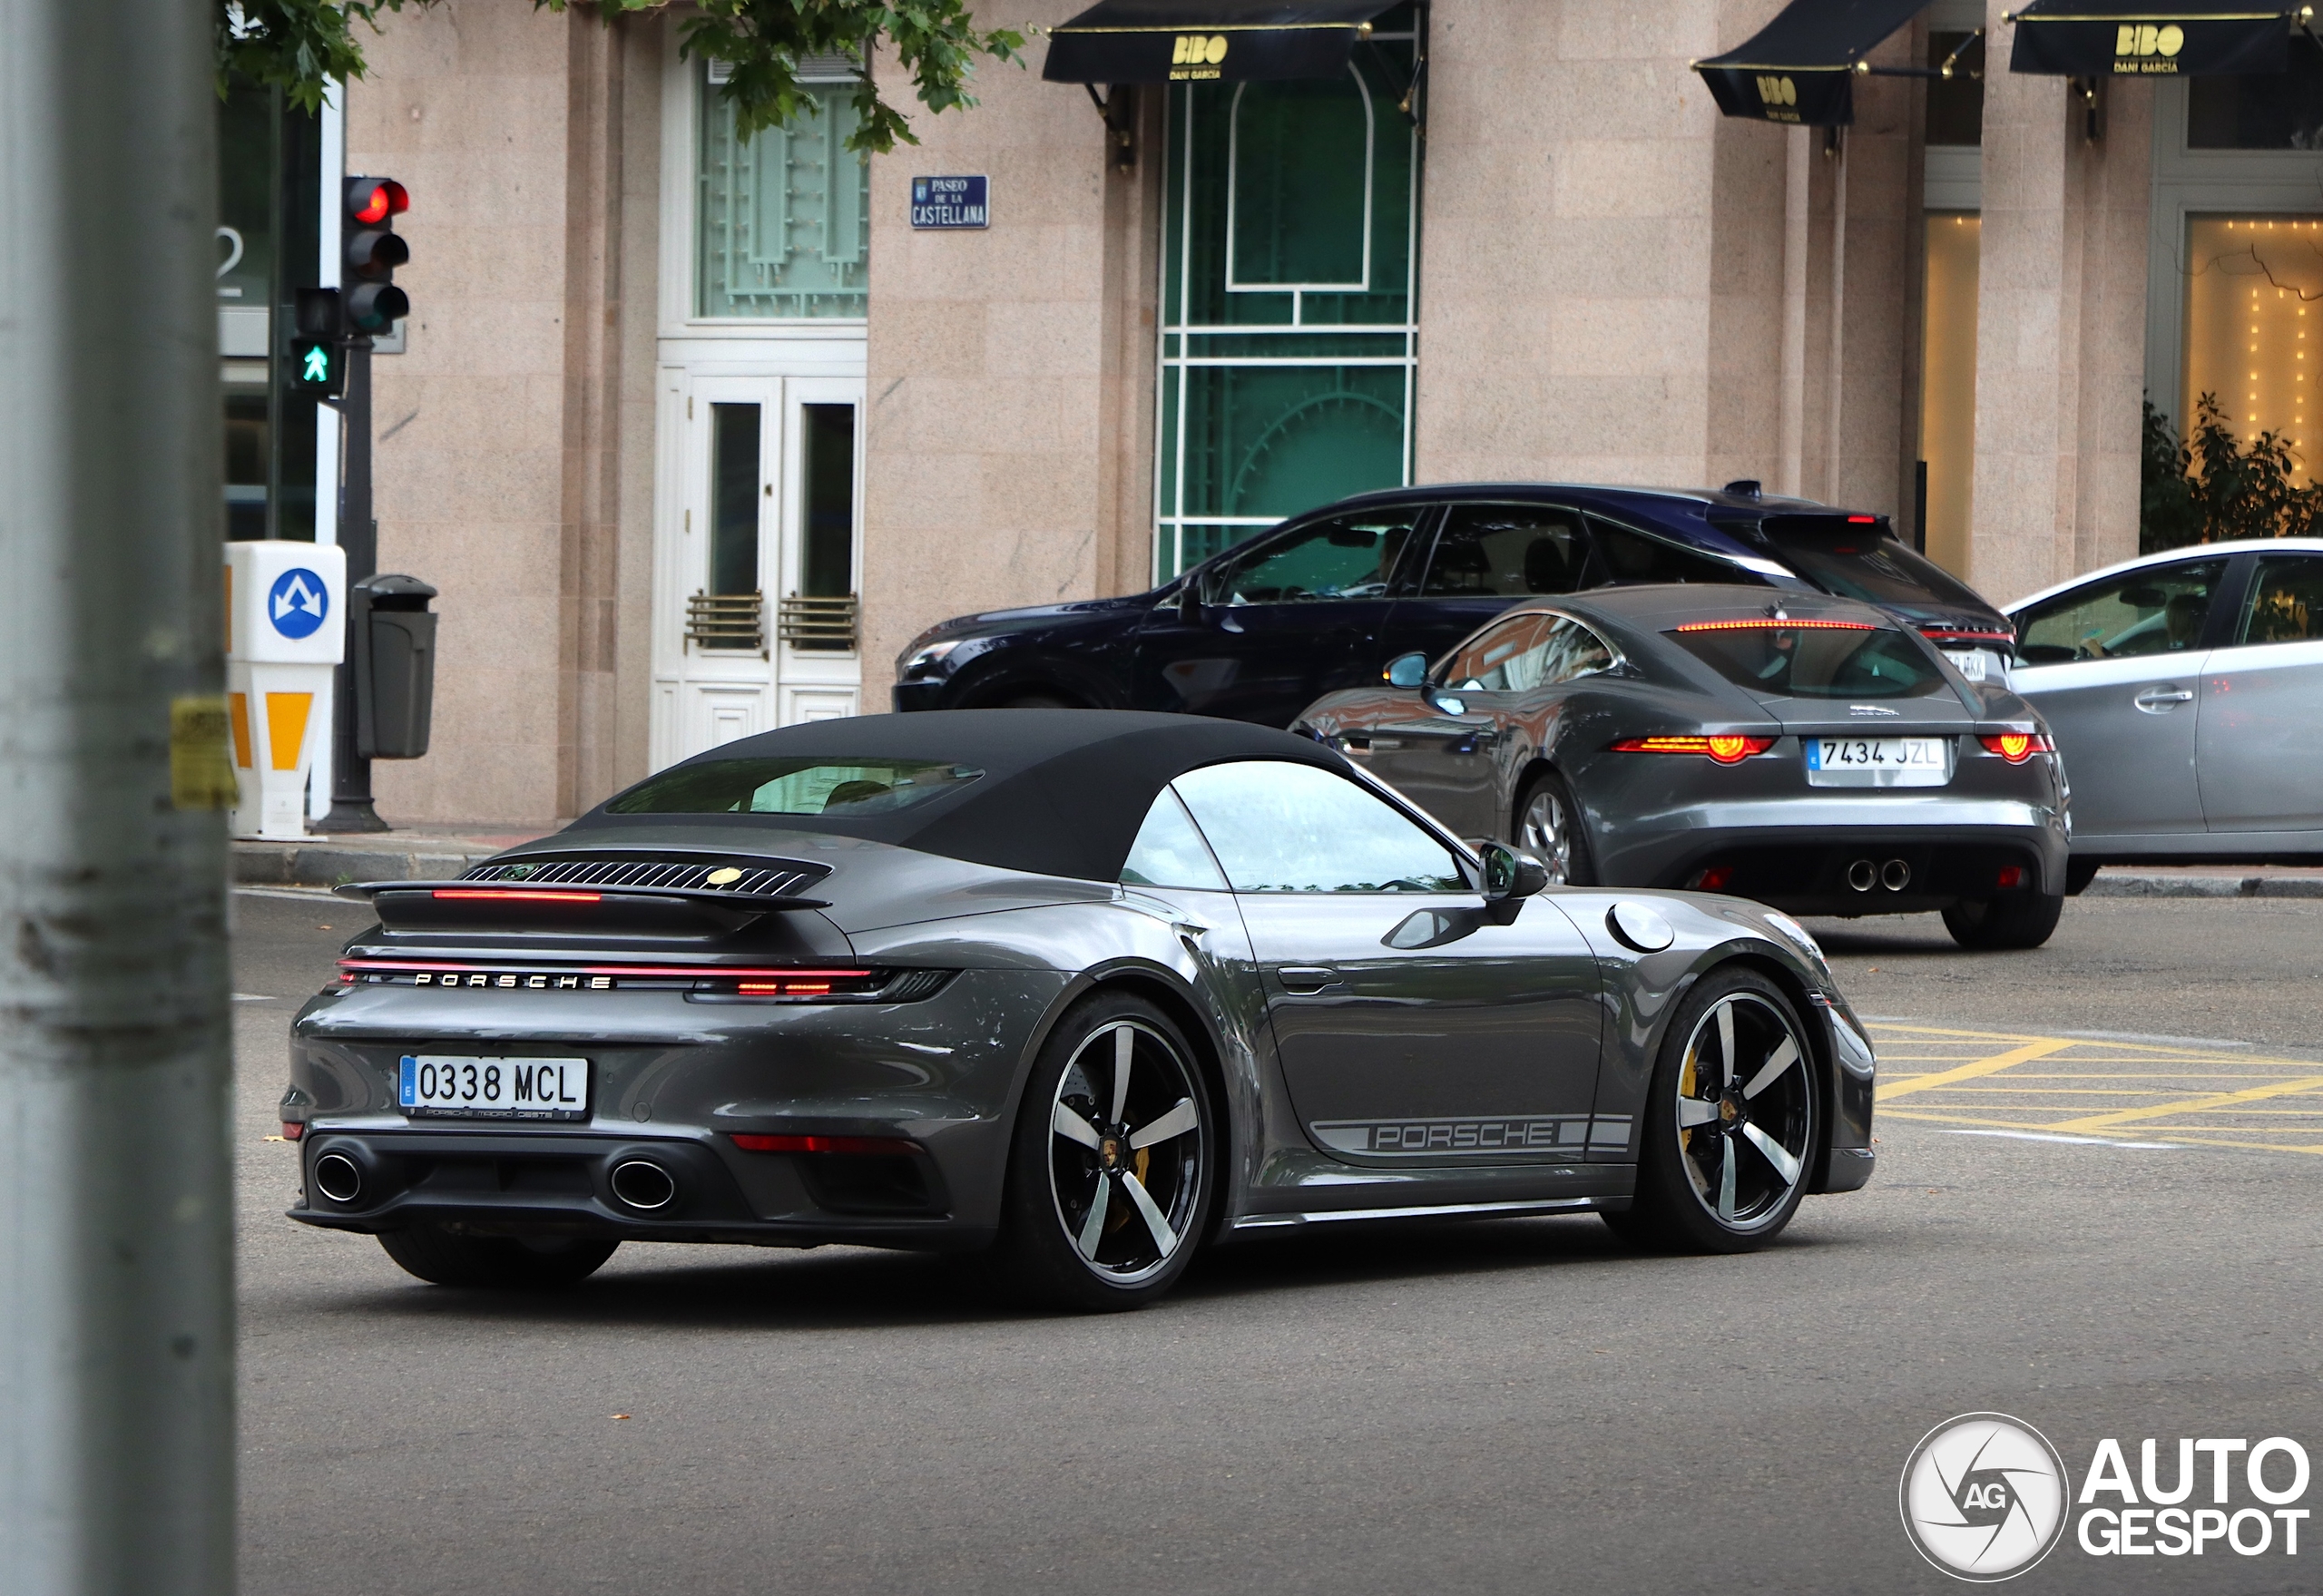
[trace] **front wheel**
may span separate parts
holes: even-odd
[[[591,1275],[611,1257],[619,1242],[584,1238],[524,1239],[469,1234],[436,1223],[422,1223],[377,1237],[385,1252],[406,1271],[429,1283],[457,1288],[535,1291],[571,1286]]]
[[[1792,1004],[1772,982],[1750,970],[1730,970],[1705,976],[1684,1003],[1667,1033],[1644,1103],[1636,1195],[1631,1210],[1603,1216],[1618,1234],[1637,1244],[1687,1251],[1736,1253],[1760,1248],[1789,1224],[1805,1190],[1820,1113],[1811,1052]]]
[[[1963,901],[1945,909],[1942,916],[1947,930],[1960,946],[1975,950],[2022,950],[2041,946],[2050,938],[2060,921],[2063,896],[2022,894],[2005,897]]]
[[[1584,886],[1597,884],[1590,847],[1578,808],[1565,781],[1552,770],[1536,777],[1526,788],[1516,808],[1514,844],[1533,856],[1547,869],[1550,886]]]
[[[1211,1097],[1184,1035],[1162,1011],[1135,995],[1098,993],[1069,1011],[1044,1046],[1026,1088],[1012,1152],[1001,1248],[1020,1287],[1041,1300],[1081,1309],[1109,1311],[1142,1307],[1173,1286],[1190,1261],[1210,1220],[1216,1179]]]

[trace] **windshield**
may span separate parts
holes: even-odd
[[[957,764],[857,759],[839,764],[808,759],[740,758],[681,766],[650,778],[612,800],[606,808],[615,814],[683,814],[753,813],[853,818],[888,814],[936,798],[983,775],[980,769]]]
[[[1946,686],[1940,670],[1917,643],[1899,631],[1853,622],[1698,622],[1664,633],[1729,681],[1763,698],[1867,700],[1928,696]]]
[[[1769,516],[1760,523],[1760,529],[1787,563],[1828,592],[1884,605],[1965,607],[1986,612],[1993,606],[1942,568],[1897,540],[1883,524],[1856,522],[1838,516]]]

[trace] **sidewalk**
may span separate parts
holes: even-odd
[[[456,879],[474,864],[511,846],[544,834],[545,830],[485,824],[469,827],[412,826],[384,833],[309,837],[299,841],[233,841],[233,880],[239,885],[328,887],[357,881],[389,879]]]
[[[2082,896],[2087,897],[2217,897],[2323,898],[2323,867],[2266,865],[2257,866],[2197,863],[2184,866],[2132,865],[2103,867]]]

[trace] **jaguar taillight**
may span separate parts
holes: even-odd
[[[1612,744],[1612,751],[1705,756],[1720,764],[1732,764],[1766,752],[1774,746],[1777,738],[1736,734],[1658,736],[1622,739]]]
[[[2000,757],[2012,765],[2022,765],[2035,754],[2054,752],[2054,744],[2047,733],[2008,731],[1993,734],[1980,734],[1978,739],[1987,752]]]

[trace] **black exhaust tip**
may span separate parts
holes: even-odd
[[[1880,884],[1891,892],[1902,892],[1911,882],[1912,869],[1906,861],[1898,858],[1887,861],[1880,870]]]
[[[1847,867],[1845,878],[1848,886],[1857,893],[1867,893],[1877,884],[1879,877],[1878,869],[1871,860],[1867,858],[1855,860]]]

